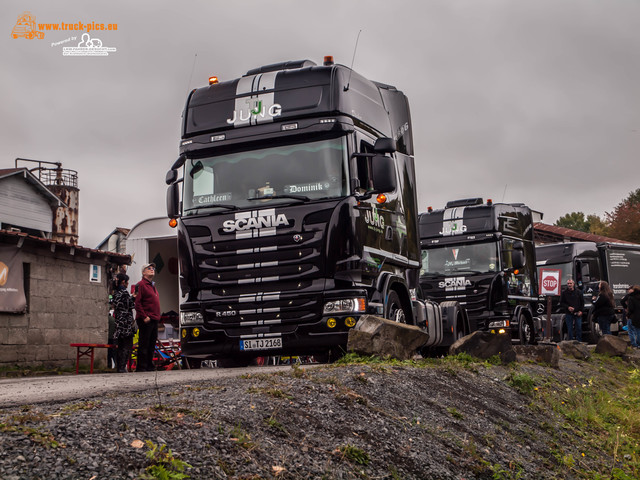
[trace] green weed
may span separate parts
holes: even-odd
[[[167,448],[166,444],[158,445],[147,439],[146,444],[149,449],[146,453],[147,458],[151,464],[145,469],[145,473],[141,478],[146,479],[169,480],[176,480],[188,478],[190,476],[183,472],[188,468],[192,468],[191,465],[175,457],[170,449]]]

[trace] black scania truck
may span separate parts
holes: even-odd
[[[524,344],[534,344],[541,327],[539,318],[534,314],[538,298],[538,286],[534,242],[532,212],[525,204],[485,203],[479,197],[448,202],[444,209],[433,210],[420,214],[419,225],[422,264],[420,274],[420,284],[423,295],[441,305],[454,301],[458,302],[463,312],[457,323],[444,332],[443,345],[451,344],[456,338],[477,330],[511,333],[512,339]]]
[[[365,312],[396,320],[416,323],[411,295],[418,284],[420,253],[417,232],[417,210],[411,121],[407,97],[394,87],[374,82],[327,57],[321,66],[307,60],[268,65],[248,71],[242,78],[211,84],[189,93],[183,115],[180,155],[167,175],[167,205],[169,217],[177,219],[181,288],[184,299],[180,309],[180,326],[183,352],[187,357],[217,359],[230,364],[242,364],[257,356],[311,354],[321,357],[346,346],[348,332]]]

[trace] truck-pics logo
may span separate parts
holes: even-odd
[[[29,39],[37,38],[42,40],[44,37],[44,32],[38,30],[35,21],[35,16],[27,11],[18,16],[17,21],[12,30],[12,38],[16,39],[19,37],[23,37]]]
[[[447,278],[443,281],[439,282],[438,286],[445,289],[445,291],[454,291],[465,290],[466,287],[472,285],[471,282],[464,277],[450,277],[452,278]]]
[[[227,220],[223,222],[223,231],[227,233],[235,232],[240,236],[260,236],[275,235],[275,229],[280,226],[289,226],[289,222],[285,214],[276,214],[274,209],[267,209],[261,211],[243,212],[237,213],[234,220]],[[258,229],[258,232],[251,232]]]

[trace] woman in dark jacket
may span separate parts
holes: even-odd
[[[129,278],[127,274],[119,273],[116,278],[117,286],[113,301],[114,305],[115,328],[114,337],[117,342],[117,368],[119,373],[126,373],[133,348],[133,339],[137,330],[137,326],[134,320],[132,311],[135,305],[135,293],[132,297],[128,291],[128,284]]]
[[[599,294],[593,303],[592,318],[599,324],[602,335],[610,334],[610,324],[615,321],[615,309],[614,311],[615,302],[612,291],[609,285],[606,281],[600,281],[599,286]]]

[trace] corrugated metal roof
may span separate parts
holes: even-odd
[[[588,241],[597,243],[601,242],[635,244],[634,243],[605,236],[593,234],[571,229],[542,223],[534,223],[534,232],[540,232],[546,234],[551,237],[557,237],[557,241],[561,241],[565,239],[576,241]]]
[[[61,242],[51,239],[33,236],[26,233],[0,229],[0,242],[10,243],[14,243],[20,246],[27,242],[30,244],[44,246],[57,250],[58,248],[68,250],[70,255],[80,255],[84,254],[88,258],[106,257],[111,263],[131,265],[131,256],[123,254],[88,248],[76,245]]]

